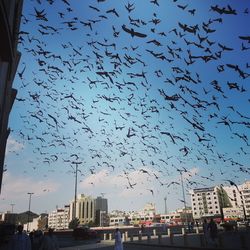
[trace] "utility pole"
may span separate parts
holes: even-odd
[[[188,223],[187,214],[186,201],[185,196],[184,185],[183,180],[182,171],[178,171],[180,172],[181,180],[182,187],[183,199],[184,205],[185,215],[185,219],[187,225]]]
[[[71,163],[76,165],[75,172],[75,188],[74,201],[73,210],[73,214],[72,218],[73,217],[72,219],[75,219],[76,217],[76,211],[77,195],[77,182],[78,166],[80,164],[82,164],[82,162],[76,162],[74,161]]]
[[[10,204],[11,206],[11,213],[13,214],[14,209],[13,208],[15,204]]]
[[[167,214],[167,197],[164,197],[165,207],[165,214]]]
[[[34,193],[29,192],[27,193],[29,196],[29,201],[28,214],[27,228],[27,232],[29,232],[29,221],[30,213],[31,201],[31,197]]]

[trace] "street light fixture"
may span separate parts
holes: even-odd
[[[72,161],[71,163],[76,165],[75,172],[75,188],[74,201],[73,210],[73,214],[72,219],[75,219],[76,217],[76,209],[77,193],[77,175],[78,171],[81,171],[79,170],[78,169],[78,165],[83,163],[81,162]]]
[[[11,203],[13,204],[9,204],[11,205],[11,213],[13,214],[14,209],[13,208],[15,204]]]
[[[29,192],[27,193],[29,196],[29,202],[28,215],[27,228],[27,233],[29,230],[29,221],[30,213],[31,201],[31,197],[34,193]]]
[[[188,224],[187,211],[186,202],[185,195],[184,186],[182,172],[180,169],[179,173],[180,171],[181,181],[182,188],[183,198],[185,213],[185,220],[186,224]]]
[[[165,195],[164,199],[165,205],[165,214],[167,214],[167,197]]]

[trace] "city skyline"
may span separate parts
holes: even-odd
[[[1,195],[0,211],[11,209],[11,204],[15,204],[14,210],[19,212],[28,210],[28,192],[32,192],[31,210],[39,212],[50,211],[57,206],[64,206],[66,200],[73,200],[75,187],[75,171],[78,166],[78,193],[94,196],[104,195],[109,201],[110,209],[138,209],[148,202],[154,202],[158,211],[164,211],[164,198],[167,197],[168,209],[173,210],[184,205],[180,172],[183,176],[187,204],[190,205],[188,190],[200,187],[209,187],[219,184],[228,185],[230,180],[240,184],[249,178],[249,118],[249,65],[249,31],[246,24],[249,19],[246,1],[227,1],[228,6],[216,1],[194,1],[190,3],[175,1],[146,1],[141,5],[136,1],[90,1],[35,1],[25,0],[23,8],[23,16],[20,30],[19,49],[22,54],[13,86],[19,90],[11,113],[9,124],[11,130],[7,146]]]

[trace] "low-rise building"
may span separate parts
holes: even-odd
[[[69,219],[70,207],[69,205],[65,205],[64,208],[58,208],[50,213],[49,212],[48,219],[48,227],[57,230],[68,229],[69,223]]]

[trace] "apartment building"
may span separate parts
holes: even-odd
[[[210,187],[208,188],[204,188],[194,189],[190,191],[191,197],[191,201],[193,216],[194,219],[199,219],[203,217],[212,217],[210,216],[216,217],[220,217],[221,215],[221,201],[220,196],[219,187]]]
[[[58,208],[50,213],[49,212],[48,219],[48,227],[52,228],[56,230],[68,229],[69,223],[70,206],[69,205],[65,205],[64,208]]]
[[[250,215],[250,180],[243,183],[244,184],[227,186],[222,185],[208,188],[203,188],[195,189],[190,191],[193,216],[194,219],[199,219],[207,217],[222,217],[222,216],[226,219],[238,218],[242,218],[247,219]]]

